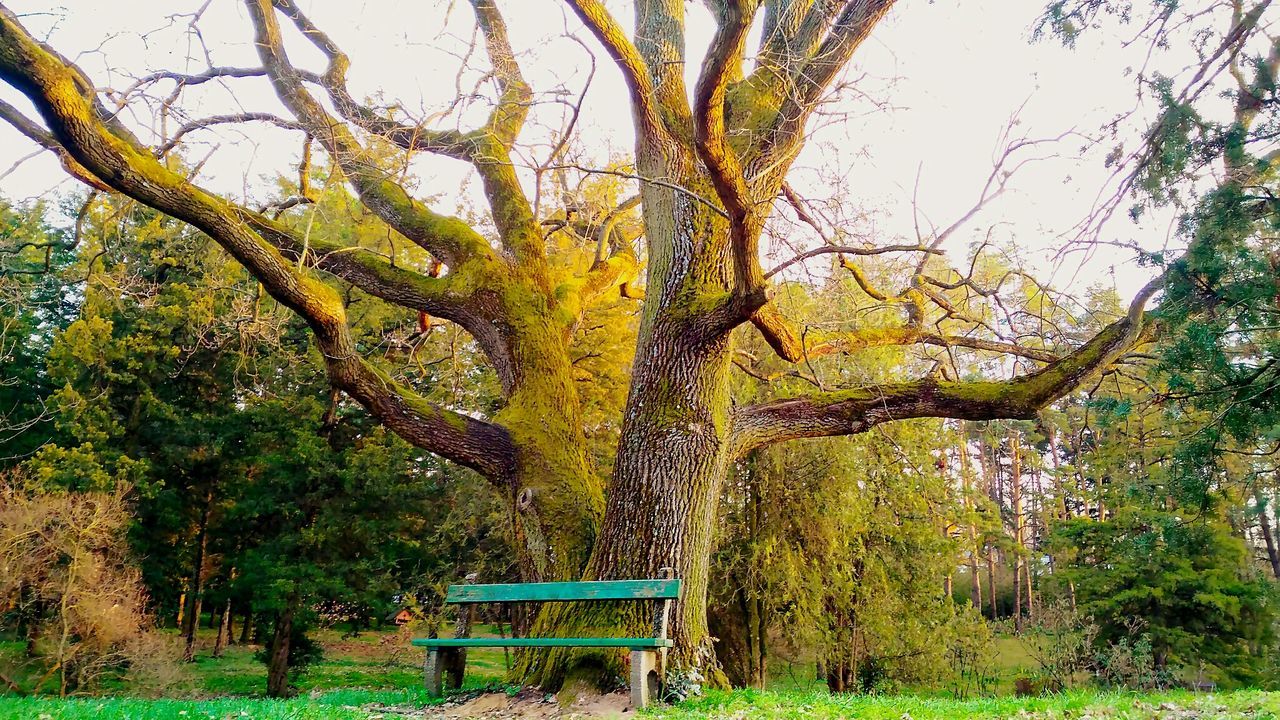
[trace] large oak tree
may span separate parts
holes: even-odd
[[[1077,342],[1025,348],[966,323],[967,332],[947,334],[927,318],[956,315],[946,292],[987,293],[963,275],[935,276],[927,271],[946,234],[936,231],[912,245],[827,243],[799,257],[838,257],[869,296],[903,311],[899,325],[861,325],[839,333],[800,332],[771,298],[774,273],[761,266],[761,239],[780,197],[805,220],[804,204],[787,185],[788,172],[805,143],[811,117],[892,5],[892,0],[705,0],[717,26],[693,88],[686,87],[685,0],[636,0],[630,30],[599,0],[563,0],[615,65],[629,92],[635,139],[632,180],[637,181],[640,239],[612,231],[636,200],[576,229],[598,239],[598,253],[581,273],[554,261],[550,231],[575,221],[562,212],[558,225],[538,210],[518,171],[519,146],[533,98],[496,0],[470,0],[497,91],[488,119],[471,130],[440,129],[356,98],[346,84],[351,57],[292,0],[244,0],[259,65],[148,75],[128,91],[107,92],[66,56],[34,38],[15,14],[0,5],[0,79],[32,101],[38,120],[0,101],[0,115],[34,141],[58,154],[71,175],[99,190],[121,193],[204,231],[244,265],[270,295],[306,320],[324,354],[331,383],[412,444],[481,473],[507,494],[515,511],[522,572],[526,580],[653,577],[669,566],[686,582],[673,626],[673,666],[714,675],[715,659],[705,613],[710,543],[721,485],[731,465],[754,449],[790,440],[851,434],[902,418],[1026,418],[1116,361],[1145,336],[1144,306],[1160,285],[1143,287],[1124,316]],[[363,248],[300,232],[280,214],[308,200],[306,193],[267,212],[204,189],[164,156],[189,132],[231,122],[266,122],[298,132],[319,146],[369,213],[436,261],[416,268]],[[469,334],[500,382],[504,403],[490,414],[434,405],[366,357],[353,338],[337,281],[393,305],[456,324]],[[734,335],[739,327],[761,334],[779,358],[794,364],[821,355],[887,346],[923,345],[1018,357],[1024,371],[1002,379],[968,379],[925,371],[890,382],[814,392],[755,405],[734,405],[728,383],[736,361]],[[591,460],[571,354],[574,331],[586,308],[622,294],[643,303],[611,477],[601,477]],[[186,87],[226,78],[267,78],[288,115],[252,111],[195,119],[150,147],[121,118],[131,92],[168,80],[178,88],[153,106],[166,113]],[[426,201],[385,164],[387,146],[407,155],[437,155],[468,163],[482,182],[491,233]],[[900,292],[877,289],[858,262],[894,251],[923,258]],[[562,631],[599,622],[602,609],[559,606],[543,610],[540,631]],[[564,677],[567,655],[531,655],[522,666],[526,679],[555,687]],[[285,46],[308,41],[327,62],[316,70],[296,65]],[[644,612],[620,618],[624,624],[647,625]],[[757,23],[763,26],[758,45],[748,42]]]

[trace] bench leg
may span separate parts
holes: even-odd
[[[651,650],[632,650],[631,655],[631,702],[634,709],[642,709],[658,699],[659,688],[658,665],[658,654]]]
[[[429,696],[439,698],[442,694],[442,652],[438,649],[429,649],[426,655],[424,663],[424,686]]]
[[[462,687],[466,658],[466,650],[462,648],[452,648],[442,653],[441,663],[446,684],[451,690],[457,690]]]

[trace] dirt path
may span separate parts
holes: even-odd
[[[440,706],[413,710],[391,707],[368,707],[371,719],[381,716],[385,720],[401,718],[405,720],[468,720],[475,719],[498,720],[616,720],[635,717],[626,693],[586,695],[564,705],[553,695],[548,695],[532,690],[524,690],[515,695],[503,693],[487,693],[463,697]]]

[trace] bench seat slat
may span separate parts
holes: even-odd
[[[640,649],[663,648],[673,647],[673,641],[668,639],[651,638],[432,638],[411,640],[413,646],[433,648],[484,647],[602,647]]]
[[[679,594],[681,581],[677,579],[660,580],[629,580],[473,585],[449,585],[446,600],[447,604],[522,602],[676,599]]]

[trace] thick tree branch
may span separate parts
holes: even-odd
[[[736,286],[739,292],[747,293],[763,285],[764,277],[758,261],[758,228],[760,224],[755,215],[741,164],[727,137],[725,106],[726,92],[740,67],[747,37],[757,5],[757,0],[727,0],[720,13],[718,31],[713,39],[696,86],[694,99],[695,145],[699,158],[706,167],[713,185],[729,217]]]
[[[492,0],[472,1],[502,95],[497,107],[481,129],[464,134],[436,134],[418,126],[401,126],[354,102],[346,89],[346,73],[351,61],[291,0],[271,0],[271,4],[289,19],[301,33],[328,57],[329,65],[319,81],[327,89],[334,104],[345,117],[376,134],[387,137],[403,147],[416,147],[416,137],[427,137],[430,148],[471,162],[480,173],[495,225],[505,246],[515,254],[523,266],[538,275],[545,275],[544,250],[531,207],[516,175],[509,151],[527,116],[531,93],[520,72],[507,37],[505,23]],[[258,31],[259,51],[281,98],[350,173],[348,165],[368,173],[363,162],[347,159],[364,152],[349,133],[338,132],[337,124],[306,92],[298,81],[304,77],[287,59],[273,13],[266,9],[267,1],[249,1]],[[406,212],[384,214],[386,222],[405,221]],[[451,266],[457,266],[458,258],[441,257]],[[426,208],[419,205],[412,214],[421,216]],[[394,185],[383,177],[377,185]],[[480,249],[477,243],[472,243],[471,254]],[[378,206],[365,199],[381,216]]]
[[[808,118],[834,80],[875,26],[893,5],[894,0],[845,0],[827,29],[826,21],[833,9],[833,3],[817,0],[806,19],[806,32],[827,33],[813,52],[786,61],[783,65],[794,68],[775,91],[780,100],[776,114],[758,139],[748,167],[749,182],[760,177],[783,175],[798,150]],[[788,52],[808,52],[803,41],[788,47]]]
[[[609,53],[611,58],[623,74],[641,130],[656,139],[667,139],[669,135],[656,102],[656,91],[650,75],[650,70],[636,47],[628,37],[622,27],[600,0],[564,0]]]
[[[302,316],[311,327],[325,359],[330,380],[402,436],[427,450],[475,469],[497,481],[506,482],[515,466],[515,449],[504,428],[431,405],[390,378],[361,357],[350,334],[341,299],[332,288],[300,271],[245,221],[246,210],[208,192],[168,169],[130,137],[124,139],[99,118],[90,87],[81,72],[36,42],[9,11],[0,4],[0,79],[26,95],[36,106],[57,142],[91,173],[117,191],[195,227],[209,235],[244,265],[273,297]]]
[[[26,137],[42,147],[54,153],[65,170],[76,179],[99,191],[110,192],[111,188],[103,183],[84,167],[46,130],[24,115],[19,110],[8,103],[0,99],[0,119],[6,121]]]
[[[813,54],[837,14],[846,3],[844,0],[766,0],[766,18],[761,40],[759,58],[759,74],[767,73],[773,75],[769,82],[785,81],[795,74],[797,67]],[[757,76],[757,81],[765,81],[762,77]]]
[[[1126,317],[1113,323],[1075,351],[1034,372],[1001,381],[951,381],[928,378],[907,382],[884,384],[770,402],[738,409],[733,418],[733,439],[735,451],[743,453],[760,446],[792,439],[859,433],[886,421],[925,417],[939,417],[974,420],[1008,418],[1030,418],[1044,406],[1072,390],[1089,377],[1112,364],[1145,337],[1144,309],[1147,301],[1163,284],[1163,277],[1149,283],[1134,300]]]
[[[414,198],[399,184],[391,180],[366,149],[360,145],[347,127],[332,117],[303,86],[303,78],[287,57],[271,0],[245,0],[256,32],[255,45],[279,97],[311,135],[319,141],[350,180],[367,207],[393,228],[455,269],[470,258],[488,257],[492,253],[484,238],[460,220],[436,213]],[[275,0],[277,4],[294,11],[293,20],[317,46],[330,48],[330,66],[325,76],[341,79],[347,63],[345,57],[286,0]]]

